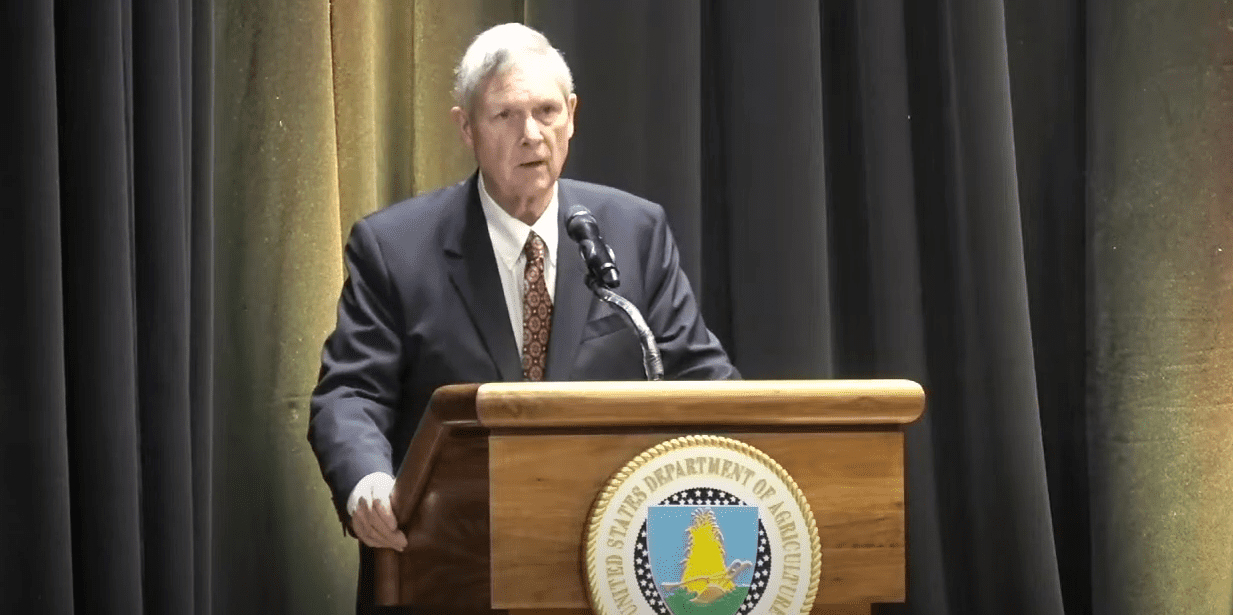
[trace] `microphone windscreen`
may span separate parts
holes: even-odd
[[[568,235],[576,242],[588,237],[588,226],[596,227],[597,225],[591,212],[583,206],[579,205],[573,205],[567,210],[566,223],[566,230]]]
[[[588,215],[590,214],[589,210],[585,207],[581,205],[572,205],[567,211],[566,219],[571,219],[575,216],[584,214]]]

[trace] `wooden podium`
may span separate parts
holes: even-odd
[[[583,572],[583,536],[593,502],[611,476],[643,451],[673,437],[691,434],[721,434],[756,447],[779,463],[803,490],[816,521],[821,545],[821,577],[813,613],[869,613],[871,603],[902,602],[905,596],[904,427],[920,417],[925,395],[917,383],[902,380],[808,381],[502,383],[446,386],[437,391],[406,454],[395,487],[394,512],[409,539],[406,551],[378,550],[374,560],[377,605],[415,605],[416,612],[477,613],[506,610],[516,613],[590,613]]]

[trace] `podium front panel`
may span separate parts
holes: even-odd
[[[683,433],[577,434],[491,435],[489,446],[492,607],[496,609],[584,609],[589,606],[584,585],[583,537],[593,502],[610,477],[640,452]],[[903,464],[903,434],[895,428],[884,430],[837,430],[806,433],[723,433],[756,447],[778,462],[804,491],[817,522],[822,550],[821,586],[815,604],[864,604],[905,600],[905,552]]]

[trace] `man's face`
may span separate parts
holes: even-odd
[[[496,201],[514,217],[531,224],[541,215],[550,198],[549,191],[559,177],[567,156],[569,143],[574,131],[573,117],[577,99],[573,93],[566,97],[551,72],[539,62],[531,60],[490,78],[476,99],[470,115],[455,107],[453,112],[465,143],[472,148],[485,180],[485,186]]]

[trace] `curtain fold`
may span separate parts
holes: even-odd
[[[964,612],[1062,613],[1062,604],[1052,532],[1037,397],[1017,185],[1003,6],[1001,2],[914,3],[914,11],[930,11],[938,28],[919,28],[911,61],[913,126],[918,234],[921,240],[928,379],[940,516],[946,520],[941,541],[951,609]]]
[[[59,198],[55,17],[51,3],[6,3],[0,7],[0,64],[16,95],[0,96],[0,116],[5,124],[8,146],[0,150],[0,185],[6,186],[6,203],[0,206],[0,258],[10,264],[11,290],[0,304],[0,351],[4,359],[4,377],[0,377],[0,403],[7,425],[0,433],[0,460],[6,492],[0,525],[6,547],[2,555],[5,595],[21,609],[58,614],[74,611],[72,519],[70,505],[68,419],[66,409],[64,305]]]
[[[1088,268],[1086,254],[1087,215],[1086,198],[1086,35],[1083,3],[1066,0],[1006,1],[1006,24],[1009,73],[1014,121],[1015,153],[1037,387],[1057,563],[1067,613],[1092,612],[1091,577],[1092,566],[1086,404],[1087,327],[1086,305]]]
[[[925,384],[928,380],[922,291],[921,242],[918,231],[913,160],[905,16],[902,3],[891,0],[872,0],[861,3],[823,3],[823,82],[826,138],[827,178],[832,251],[843,256],[829,260],[834,289],[832,307],[836,348],[836,374],[851,378],[908,378]],[[910,602],[915,613],[949,613],[938,506],[932,433],[934,412],[927,409],[920,420],[905,431],[905,483],[912,499],[905,511]],[[906,609],[883,607],[883,613]]]
[[[197,615],[215,614],[214,596],[215,508],[214,474],[216,445],[215,430],[215,317],[217,310],[215,287],[215,211],[214,188],[215,154],[215,8],[212,2],[192,2],[189,9],[182,12],[182,18],[190,20],[192,33],[191,60],[188,64],[191,110],[188,114],[188,137],[193,155],[187,171],[190,182],[190,198],[194,205],[188,219],[189,230],[190,304],[189,398],[191,406],[190,431],[192,444],[193,558]]]
[[[108,605],[116,611],[141,612],[143,605],[142,478],[137,337],[135,218],[132,181],[133,135],[129,129],[132,112],[130,32],[126,27],[128,9],[122,1],[88,3],[78,11],[58,10],[57,62],[60,93],[62,194],[55,206],[63,212],[63,271],[65,286],[65,347],[71,349],[66,367],[73,502],[75,579],[81,599]],[[94,553],[110,553],[110,565],[85,566]]]
[[[185,72],[191,62],[192,28],[180,13],[191,12],[188,3],[157,0],[134,0],[131,6],[131,107],[133,120],[131,146],[133,284],[135,292],[137,396],[142,529],[141,533],[144,607],[148,612],[194,612],[194,485],[190,347],[191,335],[191,228],[192,209],[190,167],[194,158],[190,142],[192,105],[190,75]]]

